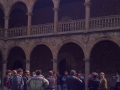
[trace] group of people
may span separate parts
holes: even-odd
[[[76,72],[75,70],[71,70],[69,75],[67,71],[65,71],[63,76],[59,74],[59,72],[58,71],[54,72],[55,71],[49,71],[48,73],[48,77],[46,78],[42,75],[42,71],[40,70],[36,70],[35,73],[34,71],[32,76],[31,76],[29,71],[27,69],[24,73],[22,69],[18,69],[16,70],[12,70],[14,71],[8,70],[7,69],[6,76],[4,79],[4,90],[85,90],[85,83],[84,78],[81,73],[82,72]],[[105,79],[105,75],[102,71],[100,74],[100,79],[98,79],[98,73],[94,72],[93,73],[88,75],[87,89],[90,90],[107,90],[107,80]],[[117,74],[116,78],[118,76]],[[116,90],[118,90],[117,87]],[[117,84],[118,86],[118,83]]]

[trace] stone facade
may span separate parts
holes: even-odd
[[[85,4],[83,1],[64,5],[60,4],[60,0],[52,0],[54,8],[52,11],[52,7],[42,8],[38,9],[34,9],[34,6],[37,0],[0,0],[0,7],[4,13],[0,12],[0,48],[1,52],[0,57],[0,62],[2,77],[4,77],[7,69],[14,69],[18,63],[15,65],[16,61],[21,62],[22,67],[25,71],[25,69],[30,70],[31,72],[37,69],[41,69],[46,76],[47,71],[52,69],[55,71],[59,69],[60,65],[59,65],[62,60],[66,60],[67,64],[68,70],[72,69],[81,70],[85,75],[85,79],[87,83],[88,73],[95,71],[99,72],[104,71],[106,75],[109,82],[109,86],[113,85],[112,75],[114,75],[115,71],[120,68],[119,64],[120,64],[119,60],[120,48],[120,15],[108,17],[91,18],[89,17],[94,17],[110,15],[117,14],[119,14],[119,5],[118,0],[104,0],[97,0],[85,0]],[[16,3],[21,5],[22,10],[26,12],[22,11],[16,12],[18,11],[10,12],[16,7]],[[101,3],[100,5],[101,9],[97,4]],[[44,24],[46,23],[54,23],[54,24]],[[117,5],[113,8],[112,5]],[[4,20],[1,19],[4,15]],[[38,24],[43,24],[45,25],[35,25]],[[112,2],[109,4],[106,2]],[[18,27],[20,28],[13,28],[14,27]],[[20,26],[25,26],[21,28]],[[9,29],[10,26],[12,29]],[[15,5],[15,7],[11,7]],[[91,9],[91,14],[90,12]]]

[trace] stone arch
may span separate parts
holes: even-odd
[[[32,51],[30,55],[30,61],[31,59],[30,65],[30,69],[32,72],[38,69],[41,69],[42,70],[44,75],[46,75],[49,70],[52,70],[53,66],[53,62],[52,61],[53,57],[52,52],[49,47],[44,44],[38,44],[40,45],[36,45]]]
[[[69,40],[65,40],[60,43],[57,47],[59,48],[57,48],[58,50],[58,54],[62,46],[64,46],[66,44],[72,42],[70,43],[74,43],[78,45],[78,46],[82,48],[84,54],[85,56],[84,45],[81,45],[83,44],[78,41],[73,39],[67,39]]]
[[[33,44],[30,48],[29,53],[30,51],[30,56],[35,47],[39,45],[43,45],[47,46],[50,50],[52,53],[52,46],[51,48],[50,44],[46,43],[35,43],[37,44]],[[53,56],[53,53],[52,54]]]
[[[33,15],[32,16],[32,25],[40,24],[53,23],[54,21],[53,5],[53,4],[52,0],[35,0],[37,1],[33,4],[32,11]],[[50,15],[47,15],[48,14]]]
[[[85,64],[83,60],[85,56],[84,53],[84,52],[80,46],[78,45],[80,44],[75,43],[71,41],[71,42],[64,43],[62,44],[60,49],[58,49],[59,51],[57,56],[58,60],[58,64],[60,64],[59,61],[61,61],[61,58],[63,62],[63,60],[66,61],[62,64],[67,63],[65,64],[69,66],[70,67],[64,66],[61,67],[67,67],[67,68],[63,68],[62,72],[60,71],[62,75],[63,73],[63,70],[68,69],[66,70],[70,71],[72,69],[78,70],[79,71],[80,70],[84,72],[85,70]],[[73,64],[75,66],[72,66],[72,62]]]
[[[111,41],[115,43],[120,47],[120,43],[115,39],[111,37],[104,38],[104,36],[102,39],[102,37],[98,39],[97,39],[91,44],[90,45],[89,52],[91,53],[93,47],[98,43],[102,41],[109,40],[107,41]]]
[[[17,46],[12,47],[9,51],[9,54],[7,59],[8,63],[7,64],[7,68],[13,70],[11,69],[15,69],[16,68],[10,66],[14,66],[14,64],[16,61],[20,61],[22,64],[22,66],[17,68],[16,69],[21,68],[24,70],[25,70],[25,64],[26,56],[24,51],[21,47]],[[19,64],[19,63],[18,62],[18,64]]]
[[[25,3],[21,1],[17,1],[19,2],[15,2],[12,6],[9,11],[9,16],[10,18],[9,23],[10,21],[9,26],[9,28],[17,27],[26,26],[27,26],[28,19],[27,21],[28,18],[26,14],[28,11],[27,7]]]
[[[11,13],[13,8],[15,4],[19,3],[23,3],[26,7],[27,10],[25,11],[28,11],[28,7],[26,3],[23,1],[25,0],[21,1],[23,0],[19,0],[15,1],[14,3],[12,3],[10,8],[8,12],[8,15],[10,15],[10,13]]]

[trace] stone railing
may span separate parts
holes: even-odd
[[[69,21],[59,22],[58,27],[58,32],[71,32],[83,30],[85,29],[85,20],[75,20],[73,21]]]
[[[89,26],[90,28],[91,29],[87,30],[87,32],[102,31],[111,30],[115,30],[120,29],[120,15],[116,15],[112,16],[108,16],[102,17],[92,18],[91,17],[90,22]],[[78,31],[79,32],[86,32],[85,27],[85,20],[83,19],[79,20],[75,20],[69,21],[59,22],[58,25],[57,34],[65,34],[73,33]],[[53,23],[51,24],[47,24],[35,25],[31,26],[30,36],[34,36],[37,35],[35,36],[46,35],[51,34],[55,34],[57,33],[54,33],[54,25]],[[27,27],[20,27],[18,28],[13,28],[8,30],[7,34],[8,36],[6,37],[18,37],[27,36]],[[0,37],[4,37],[4,29],[1,29],[0,27]]]
[[[17,28],[13,28],[8,30],[8,37],[15,37],[26,36],[27,34],[27,27],[21,27]]]
[[[0,28],[0,37],[4,37],[5,31],[3,28]]]
[[[42,25],[37,25],[31,26],[31,33],[29,34],[33,35],[37,35],[44,34],[54,33],[54,24],[40,24]]]
[[[107,30],[111,30],[112,28],[112,30],[116,29],[120,29],[120,15],[116,15],[112,16],[100,17],[95,18],[91,18],[90,21],[90,30],[95,31],[93,30],[98,31],[99,30],[100,31]]]

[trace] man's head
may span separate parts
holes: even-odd
[[[12,75],[16,75],[17,73],[16,69],[15,71],[14,69],[12,72]]]
[[[40,70],[36,70],[36,75],[41,75],[42,71]]]
[[[22,76],[23,75],[23,71],[20,67],[17,71],[18,74]]]
[[[11,70],[7,70],[6,73],[7,76],[11,76],[12,72],[11,74]]]
[[[49,76],[53,76],[53,71],[49,71],[48,74]]]
[[[70,74],[71,76],[75,76],[76,75],[76,71],[75,70],[71,70]]]
[[[100,78],[104,78],[105,76],[105,75],[102,71],[100,74]]]
[[[25,72],[25,75],[29,76],[30,74],[30,73],[27,69]]]
[[[95,78],[99,77],[98,76],[98,73],[94,72],[93,74],[92,72],[92,77]]]
[[[66,75],[68,75],[68,72],[66,71],[63,73]]]

